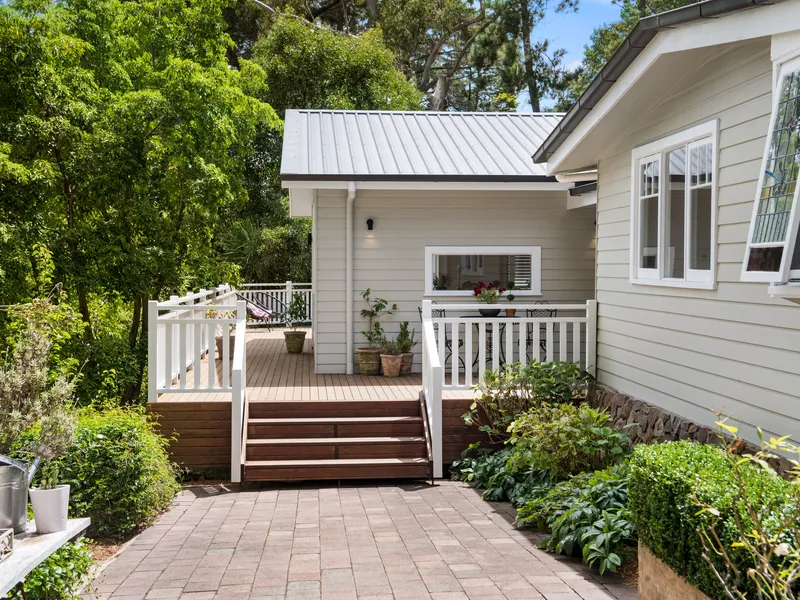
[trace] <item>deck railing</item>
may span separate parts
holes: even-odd
[[[240,285],[237,290],[238,294],[265,308],[272,310],[276,314],[266,321],[271,325],[285,325],[286,321],[283,313],[292,301],[294,294],[300,294],[305,302],[306,312],[304,323],[311,324],[313,311],[313,289],[311,283],[298,283],[290,281],[283,283],[253,283]]]
[[[597,303],[592,299],[583,304],[528,304],[520,302],[492,306],[474,303],[434,303],[426,299],[423,303],[423,388],[428,408],[432,432],[436,477],[441,476],[441,458],[442,430],[441,409],[443,392],[450,390],[467,390],[481,382],[487,370],[497,371],[504,364],[533,361],[566,361],[576,363],[594,375],[596,368],[596,333]],[[494,316],[481,316],[479,309],[501,309],[501,314]],[[515,316],[507,316],[504,311],[508,308],[517,310]],[[558,316],[527,316],[531,315],[552,314]]]
[[[148,308],[148,402],[157,402],[160,393],[230,393],[232,402],[231,425],[231,478],[234,483],[241,480],[241,459],[246,406],[246,301],[237,299],[236,290],[225,284],[211,290],[204,290],[181,297],[173,296],[166,302],[150,301]],[[204,378],[200,364],[204,358],[208,364]]]

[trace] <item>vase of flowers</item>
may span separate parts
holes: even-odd
[[[473,291],[473,295],[478,303],[490,305],[497,305],[501,296],[507,289],[503,287],[498,287],[491,283],[478,282]],[[500,313],[501,309],[497,308],[478,309],[483,317],[497,317]]]

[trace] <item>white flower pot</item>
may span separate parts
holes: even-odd
[[[53,489],[44,489],[32,488],[29,491],[38,533],[53,533],[66,530],[67,522],[70,485],[60,485]]]

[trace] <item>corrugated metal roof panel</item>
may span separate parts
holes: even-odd
[[[290,110],[286,114],[281,172],[285,180],[346,179],[464,179],[524,179],[533,180],[546,177],[546,165],[534,165],[530,157],[557,125],[564,115],[555,113],[484,113]]]

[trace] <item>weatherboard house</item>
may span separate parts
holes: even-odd
[[[178,450],[187,464],[231,465],[232,480],[420,476],[440,476],[470,441],[460,418],[484,372],[512,362],[558,360],[578,363],[597,377],[593,401],[611,410],[617,423],[634,423],[638,439],[708,438],[721,412],[739,425],[744,436],[756,441],[756,429],[800,439],[800,217],[797,182],[800,160],[800,1],[708,0],[641,20],[569,112],[533,114],[289,110],[286,114],[281,174],[292,216],[312,218],[312,283],[304,289],[310,301],[311,332],[303,355],[286,356],[278,337],[245,328],[244,302],[266,292],[224,289],[212,293],[215,304],[227,304],[237,343],[217,357],[201,311],[190,306],[210,301],[207,292],[150,306],[150,399],[169,429],[195,428],[195,441]],[[395,379],[360,375],[357,349],[364,345],[363,291],[399,307],[380,321],[391,338],[406,320],[417,335],[412,372]],[[506,287],[515,286],[495,305],[476,304],[472,291],[481,282]]]

